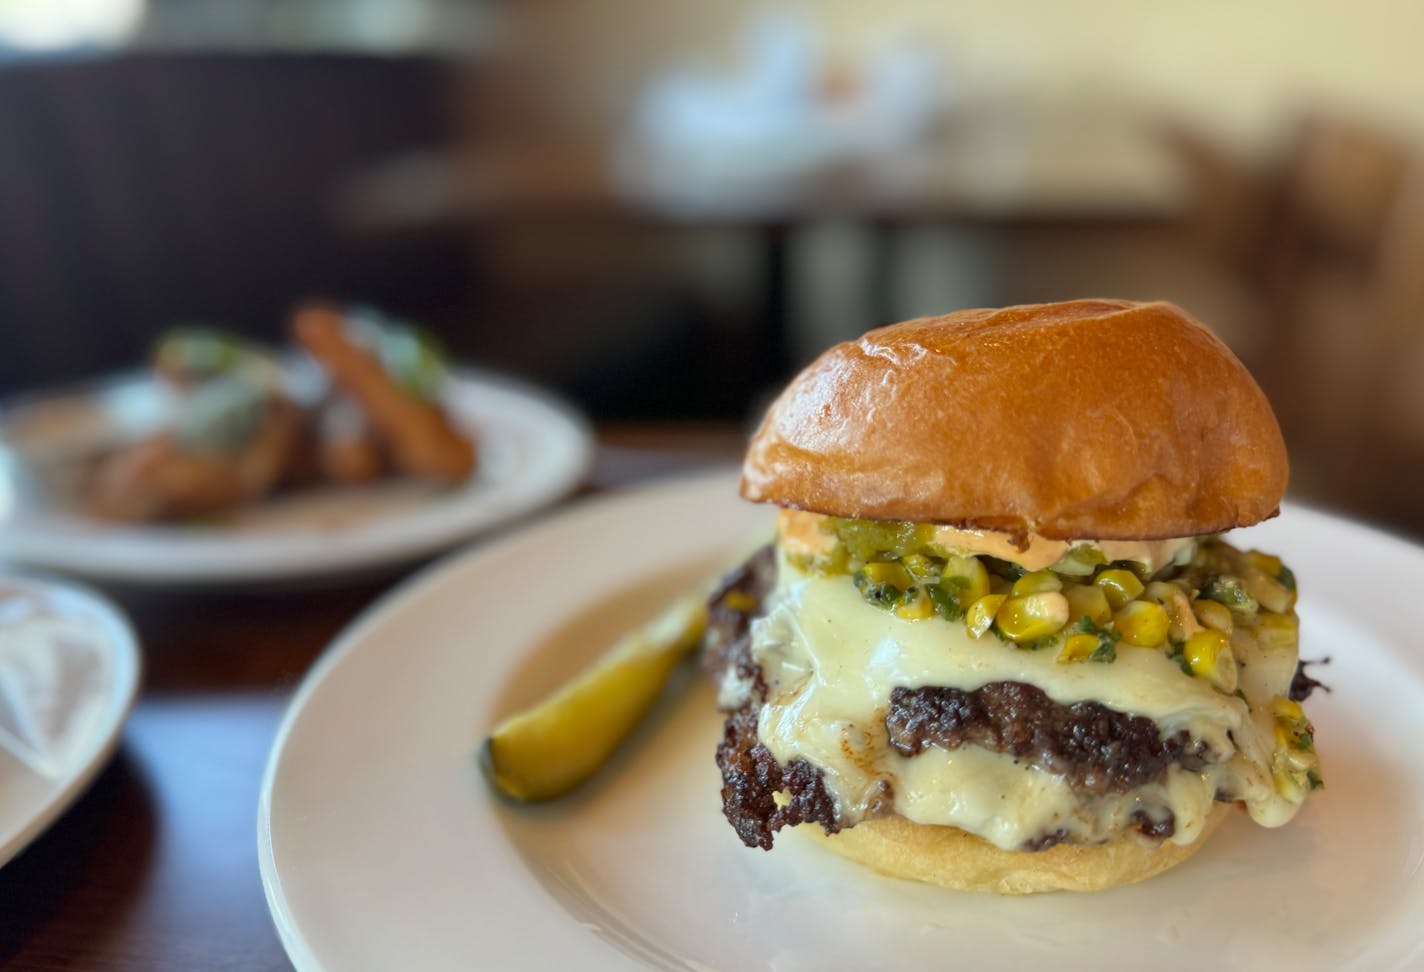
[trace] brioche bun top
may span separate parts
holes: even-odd
[[[882,327],[827,351],[798,375],[774,402],[750,445],[742,470],[741,493],[748,499],[840,517],[928,522],[1056,539],[1157,539],[1199,535],[1252,524],[1277,513],[1289,466],[1278,423],[1263,393],[1238,359],[1208,329],[1171,303],[1080,299],[1061,303],[969,310]]]

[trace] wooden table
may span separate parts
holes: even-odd
[[[0,871],[0,968],[17,971],[100,969],[140,972],[290,969],[266,908],[258,871],[256,844],[257,799],[269,749],[290,696],[306,670],[333,636],[397,578],[389,577],[330,589],[263,593],[189,594],[111,591],[130,614],[143,644],[146,662],[145,688],[127,727],[119,754],[86,795],[36,843]],[[744,438],[736,428],[713,426],[697,428],[601,428],[599,454],[587,491],[598,491],[739,457]]]

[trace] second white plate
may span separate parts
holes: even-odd
[[[479,532],[503,525],[564,496],[583,479],[592,457],[593,439],[583,419],[547,395],[516,382],[471,371],[455,371],[447,382],[443,401],[455,421],[479,438],[480,466],[467,482],[441,492],[417,483],[395,482],[366,487],[321,489],[263,502],[212,525],[124,525],[98,521],[62,502],[46,502],[31,483],[27,489],[21,463],[0,461],[0,559],[99,579],[138,583],[193,585],[275,581],[336,575],[411,561],[452,546]],[[154,397],[151,379],[144,376],[39,399],[0,416],[0,437],[19,449],[50,449],[66,435],[80,443],[151,423]]]
[[[81,794],[116,746],[139,686],[140,656],[131,628],[117,609],[96,594],[73,585],[35,578],[6,576],[0,579],[0,866],[22,850]]]
[[[1284,555],[1301,580],[1303,656],[1335,658],[1320,676],[1335,689],[1309,701],[1328,783],[1289,827],[1267,831],[1234,817],[1196,858],[1152,882],[1098,894],[1011,899],[960,893],[882,878],[786,834],[770,855],[742,847],[722,816],[713,750],[721,731],[710,690],[699,682],[658,709],[652,722],[596,781],[568,799],[537,807],[514,807],[490,795],[473,762],[477,742],[498,718],[541,694],[769,521],[768,511],[737,500],[734,478],[722,473],[597,501],[425,573],[384,600],[343,636],[303,686],[279,735],[268,769],[259,817],[261,871],[276,924],[298,969],[524,969],[835,970],[1041,967],[1092,970],[1117,967],[1244,969],[1417,968],[1424,957],[1424,773],[1413,744],[1424,732],[1424,657],[1416,652],[1418,616],[1398,596],[1424,580],[1424,551],[1319,513],[1296,509],[1237,538]]]

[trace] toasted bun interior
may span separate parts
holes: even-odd
[[[1083,301],[967,311],[892,325],[832,348],[797,376],[772,406],[750,446],[743,468],[741,492],[746,498],[834,516],[931,522],[1058,539],[1152,539],[1198,535],[1247,525],[1275,515],[1287,481],[1288,463],[1279,426],[1263,393],[1238,359],[1206,328],[1172,304],[1106,300]]]
[[[886,875],[930,883],[957,890],[986,891],[1010,896],[1062,890],[1096,891],[1142,881],[1187,860],[1199,850],[1232,809],[1229,803],[1214,806],[1198,839],[1187,846],[1164,842],[1157,846],[1145,845],[1129,834],[1100,845],[1062,844],[1037,852],[1005,851],[956,827],[920,825],[898,815],[872,819],[828,837],[816,824],[805,824],[796,829],[835,853]]]

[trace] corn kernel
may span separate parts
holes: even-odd
[[[918,589],[914,598],[907,600],[894,608],[895,615],[908,620],[921,620],[932,616],[936,613],[934,605],[927,593],[922,589]]]
[[[866,564],[863,570],[864,577],[870,585],[888,585],[903,591],[915,585],[908,571],[900,564],[896,562],[875,562]]]
[[[1280,574],[1284,565],[1280,557],[1255,550],[1251,550],[1244,553],[1243,558],[1247,564],[1271,577],[1275,577]]]
[[[1258,618],[1255,630],[1258,641],[1262,647],[1268,650],[1290,649],[1298,646],[1298,620],[1294,614],[1281,614],[1263,613]]]
[[[1228,635],[1233,631],[1234,623],[1231,612],[1226,606],[1214,601],[1198,599],[1192,602],[1192,607],[1198,620],[1206,627]]]
[[[1192,611],[1190,601],[1186,591],[1178,584],[1160,581],[1153,581],[1146,586],[1144,597],[1163,606],[1169,621],[1169,638],[1175,642],[1183,642],[1201,627]]]
[[[1022,596],[1036,593],[1061,591],[1063,587],[1061,579],[1051,571],[1041,570],[1024,574],[1014,582],[1010,592],[1012,596]]]
[[[1305,720],[1305,715],[1303,709],[1299,703],[1285,696],[1276,696],[1272,702],[1272,713],[1277,720],[1286,721],[1292,721]]]
[[[1015,642],[1035,641],[1049,636],[1061,630],[1068,620],[1069,606],[1065,597],[1057,591],[1046,591],[1021,596],[1011,597],[1005,601],[997,613],[995,620],[999,630],[1004,636]]]
[[[965,616],[965,624],[970,634],[976,638],[981,638],[994,622],[996,615],[1007,598],[1002,594],[990,594],[982,597],[973,602]]]
[[[1289,612],[1295,605],[1295,594],[1272,577],[1253,567],[1248,567],[1243,573],[1241,579],[1242,587],[1266,610],[1281,614]]]
[[[1114,625],[1122,640],[1134,646],[1148,648],[1163,644],[1167,639],[1170,623],[1167,613],[1162,606],[1148,601],[1136,600],[1125,605],[1114,615]]]
[[[915,553],[902,558],[901,563],[914,578],[919,581],[933,581],[938,579],[940,572],[936,562],[923,554]]]
[[[1283,798],[1292,803],[1298,804],[1303,802],[1307,794],[1306,786],[1301,780],[1299,774],[1283,768],[1278,768],[1273,771],[1273,781],[1277,791]]]
[[[947,560],[941,574],[941,585],[954,588],[956,592],[956,599],[961,606],[966,608],[990,593],[990,579],[987,571],[978,558],[951,555]]]
[[[1057,663],[1064,664],[1086,661],[1097,651],[1100,645],[1099,636],[1091,634],[1074,634],[1067,638],[1062,649],[1056,657]]]
[[[1208,629],[1197,633],[1188,639],[1184,647],[1184,655],[1193,674],[1211,681],[1215,686],[1226,692],[1234,691],[1237,684],[1237,670],[1230,644],[1226,636],[1218,631]]]
[[[1103,590],[1113,610],[1121,609],[1124,605],[1138,597],[1145,590],[1142,582],[1130,570],[1115,568],[1100,572],[1092,582]]]
[[[1102,588],[1093,585],[1071,584],[1066,586],[1063,592],[1070,606],[1070,621],[1076,622],[1079,618],[1087,617],[1098,627],[1108,624],[1112,617],[1112,609]]]

